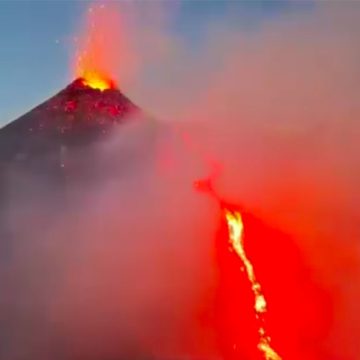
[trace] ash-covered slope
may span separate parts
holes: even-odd
[[[25,160],[48,152],[59,151],[61,146],[72,146],[87,145],[95,140],[103,137],[115,127],[124,123],[127,118],[141,110],[135,105],[117,89],[109,89],[102,91],[88,87],[81,79],[77,79],[63,90],[53,97],[4,127],[0,131],[0,161]]]

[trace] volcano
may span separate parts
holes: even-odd
[[[29,160],[53,152],[61,153],[61,148],[88,145],[94,141],[103,137],[116,127],[124,123],[130,116],[140,112],[139,108],[134,104],[116,88],[111,88],[104,90],[95,89],[89,86],[81,79],[77,79],[56,95],[4,127],[0,131],[0,158],[1,162]]]
[[[93,87],[81,78],[74,81],[57,94],[46,101],[7,125],[0,130],[0,226],[2,239],[8,238],[8,234],[4,234],[7,227],[1,224],[4,220],[3,214],[8,213],[12,203],[17,204],[17,208],[26,204],[39,203],[39,199],[29,187],[29,181],[48,192],[43,198],[47,198],[52,202],[57,195],[60,201],[65,201],[66,192],[75,183],[80,187],[107,175],[109,169],[119,169],[121,155],[107,156],[108,161],[99,160],[97,146],[109,139],[114,132],[135,123],[139,123],[138,118],[144,118],[144,112],[113,85],[105,89]],[[128,152],[125,157],[134,159],[133,149],[124,149]],[[120,166],[130,162],[125,159]]]

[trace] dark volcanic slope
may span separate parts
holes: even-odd
[[[130,121],[131,115],[140,114],[141,110],[135,105],[117,89],[111,89],[103,91],[93,89],[83,84],[82,80],[78,79],[54,96],[6,126],[0,129],[0,237],[3,241],[0,246],[6,242],[13,230],[6,219],[12,208],[22,208],[27,204],[39,204],[40,196],[34,189],[34,183],[40,192],[42,199],[46,199],[50,204],[58,202],[58,198],[65,202],[67,191],[76,183],[80,187],[106,176],[111,171],[117,171],[126,172],[125,166],[130,160],[122,161],[118,160],[125,157],[132,158],[136,157],[133,153],[125,155],[120,152],[107,157],[106,161],[98,156],[97,146],[99,140],[106,139],[117,127],[121,128],[124,122]]]
[[[79,208],[85,210],[84,205],[78,206],[95,192],[101,193],[108,181],[125,176],[129,183],[132,178],[131,168],[138,164],[144,172],[153,142],[152,122],[140,121],[134,126],[123,126],[125,122],[134,120],[133,115],[142,114],[141,110],[118,90],[112,89],[101,91],[84,86],[80,78],[56,95],[0,130],[0,252],[2,267],[0,282],[2,297],[0,304],[0,337],[2,342],[0,348],[0,359],[21,358],[25,360],[40,359],[94,359],[98,360],[106,358],[95,355],[81,357],[73,354],[77,352],[63,335],[57,337],[59,324],[50,322],[48,300],[53,294],[55,284],[61,284],[62,275],[67,273],[66,261],[61,265],[57,263],[66,247],[68,254],[75,253],[84,239],[79,238],[79,243],[72,248],[72,243],[67,239],[77,239],[78,228],[74,224]],[[137,347],[128,351],[129,345],[125,344],[118,359],[144,359]],[[62,244],[53,264],[48,252],[61,237]],[[102,224],[108,209],[97,218]],[[52,226],[60,221],[65,228],[56,227],[56,232]],[[110,133],[114,135],[109,142],[105,142]],[[63,232],[68,227],[74,230]]]
[[[26,157],[56,149],[60,146],[85,145],[105,135],[113,128],[123,123],[129,116],[141,110],[117,89],[110,89],[103,91],[93,89],[83,84],[82,79],[78,79],[56,95],[6,126],[0,129],[0,161],[10,161],[17,157]]]

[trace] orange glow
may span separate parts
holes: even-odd
[[[83,79],[83,84],[90,87],[101,91],[116,88],[118,81],[114,80],[118,78],[120,72],[124,72],[128,73],[131,69],[132,61],[129,57],[128,47],[126,43],[124,34],[123,23],[119,9],[116,4],[110,4],[103,5],[93,4],[87,11],[84,27],[79,36],[74,38],[74,42],[76,47],[76,54],[73,68],[75,77]]]
[[[115,85],[113,81],[105,76],[104,76],[98,72],[89,70],[85,70],[81,76],[83,84],[91,88],[96,89],[102,91],[115,88]]]
[[[228,228],[230,244],[237,255],[241,260],[244,266],[247,277],[251,284],[252,291],[254,295],[254,308],[256,319],[258,319],[260,324],[258,328],[259,341],[258,342],[258,349],[262,352],[265,359],[268,360],[280,360],[282,359],[271,346],[271,338],[267,334],[264,324],[263,317],[267,310],[267,303],[260,284],[257,280],[255,275],[254,268],[245,251],[244,244],[244,227],[241,215],[239,212],[230,210],[225,207],[224,212]]]

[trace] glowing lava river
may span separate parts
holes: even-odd
[[[228,242],[231,246],[229,251],[234,251],[243,266],[239,265],[245,273],[253,295],[253,301],[254,317],[256,324],[258,336],[257,343],[257,348],[264,360],[281,360],[283,359],[271,345],[271,338],[267,331],[265,324],[265,315],[267,312],[267,302],[260,283],[256,277],[254,267],[245,250],[244,237],[244,223],[241,213],[238,209],[234,209],[230,206],[223,202],[213,188],[211,179],[205,179],[194,182],[195,188],[212,196],[218,203],[220,207],[222,220],[224,220],[227,226],[227,238]],[[227,292],[227,296],[231,297],[231,293]],[[221,236],[221,240],[225,239]]]
[[[263,317],[267,310],[267,305],[265,297],[262,292],[260,283],[257,281],[252,263],[248,258],[244,246],[244,228],[242,218],[240,212],[224,208],[223,211],[228,227],[230,243],[233,249],[241,260],[245,268],[246,274],[250,282],[255,301],[254,307],[256,320],[257,319],[260,324],[258,330],[259,336],[258,349],[263,353],[265,360],[280,360],[282,359],[271,346],[271,339],[269,335],[267,335]]]

